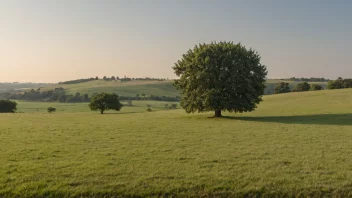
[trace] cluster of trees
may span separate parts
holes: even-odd
[[[56,88],[55,90],[43,91],[39,89],[36,90],[32,89],[28,91],[22,93],[18,93],[3,95],[7,99],[17,100],[36,101],[54,102],[57,101],[63,103],[67,102],[68,103],[89,102],[90,100],[88,94],[84,94],[82,95],[78,92],[74,95],[66,95],[63,88]]]
[[[290,77],[292,78],[281,79],[279,80],[289,81],[304,82],[328,82],[329,80],[330,79],[320,78],[315,77],[307,78],[302,78]]]
[[[17,103],[15,101],[5,100],[0,100],[0,113],[14,113],[17,109]]]
[[[329,89],[339,89],[348,88],[352,88],[352,79],[344,79],[340,77],[336,80],[333,80],[328,82],[327,87]]]
[[[311,85],[307,82],[302,82],[297,84],[295,88],[291,90],[290,84],[286,82],[281,82],[277,84],[274,90],[275,92],[275,94],[287,93],[292,92],[296,92],[313,91],[322,90],[323,88],[321,85],[317,84],[311,84]]]

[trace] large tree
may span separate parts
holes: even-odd
[[[182,92],[181,106],[185,109],[187,113],[211,111],[215,111],[215,117],[222,117],[221,112],[225,110],[231,112],[244,112],[253,111],[262,99],[265,87],[265,79],[267,72],[266,67],[260,63],[260,56],[255,50],[247,48],[240,44],[235,44],[232,42],[213,42],[209,44],[199,44],[182,56],[182,59],[177,62],[173,68],[176,74],[180,78],[173,84]]]
[[[119,96],[117,94],[111,93],[113,94],[107,93],[103,93],[99,94],[96,94],[96,95],[92,97],[91,101],[89,104],[90,109],[93,111],[100,111],[101,115],[102,114],[107,110],[114,110],[119,111],[122,107],[122,105],[119,100]]]

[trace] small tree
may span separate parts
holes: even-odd
[[[95,80],[99,80],[99,78],[100,77],[96,76]]]
[[[15,113],[17,109],[17,103],[15,101],[5,100],[0,100],[0,113]]]
[[[311,91],[322,90],[323,89],[321,85],[316,84],[312,84],[311,87],[310,91],[311,89]]]
[[[148,112],[151,112],[152,110],[149,106],[147,109]]]
[[[260,63],[260,56],[254,49],[246,49],[243,45],[230,42],[213,42],[209,44],[200,44],[195,46],[194,49],[188,50],[174,66],[175,74],[180,77],[174,84],[177,89],[181,90],[182,97],[181,102],[181,106],[185,109],[187,113],[211,111],[215,112],[215,117],[222,117],[221,111],[238,112],[244,112],[253,111],[262,100],[262,96],[264,93],[267,71],[265,66]]]
[[[115,76],[113,76],[112,75],[111,80],[116,80]]]
[[[48,107],[47,110],[49,113],[55,112],[56,110],[56,108],[50,107]]]
[[[281,82],[277,84],[274,90],[276,95],[277,94],[292,92],[291,91],[289,85],[290,84],[285,82]]]
[[[120,103],[118,94],[112,93],[113,94],[106,93],[102,93],[94,96],[89,104],[90,109],[93,111],[100,111],[101,115],[102,114],[107,110],[113,110],[120,111],[123,105]]]
[[[304,82],[297,84],[296,88],[292,91],[296,92],[301,92],[308,91],[310,90],[310,86],[307,82]]]

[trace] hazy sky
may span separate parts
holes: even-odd
[[[171,68],[184,52],[198,43],[224,40],[238,42],[255,49],[261,54],[263,64],[268,65],[268,78],[289,77],[326,77],[330,78],[345,77],[352,77],[351,55],[352,51],[352,0],[346,0],[259,0],[255,1],[245,0],[241,1],[229,0],[141,0],[137,1],[99,0],[0,0],[0,82],[5,81],[58,82],[57,81],[106,75],[138,77],[163,77],[174,78],[175,76]]]

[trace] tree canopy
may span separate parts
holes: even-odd
[[[182,56],[182,59],[175,63],[173,68],[176,75],[180,78],[173,84],[182,92],[181,105],[187,113],[211,111],[215,111],[215,117],[221,117],[221,111],[238,112],[244,112],[253,111],[258,103],[262,101],[262,96],[264,93],[267,71],[265,66],[260,63],[260,56],[254,49],[248,49],[239,43],[235,44],[232,42],[213,42],[209,44],[201,44],[197,45]]]
[[[89,102],[89,106],[92,111],[100,111],[101,114],[108,110],[113,110],[120,111],[123,105],[120,103],[118,94],[113,93],[99,93],[101,94],[97,94],[92,98],[90,104]]]

